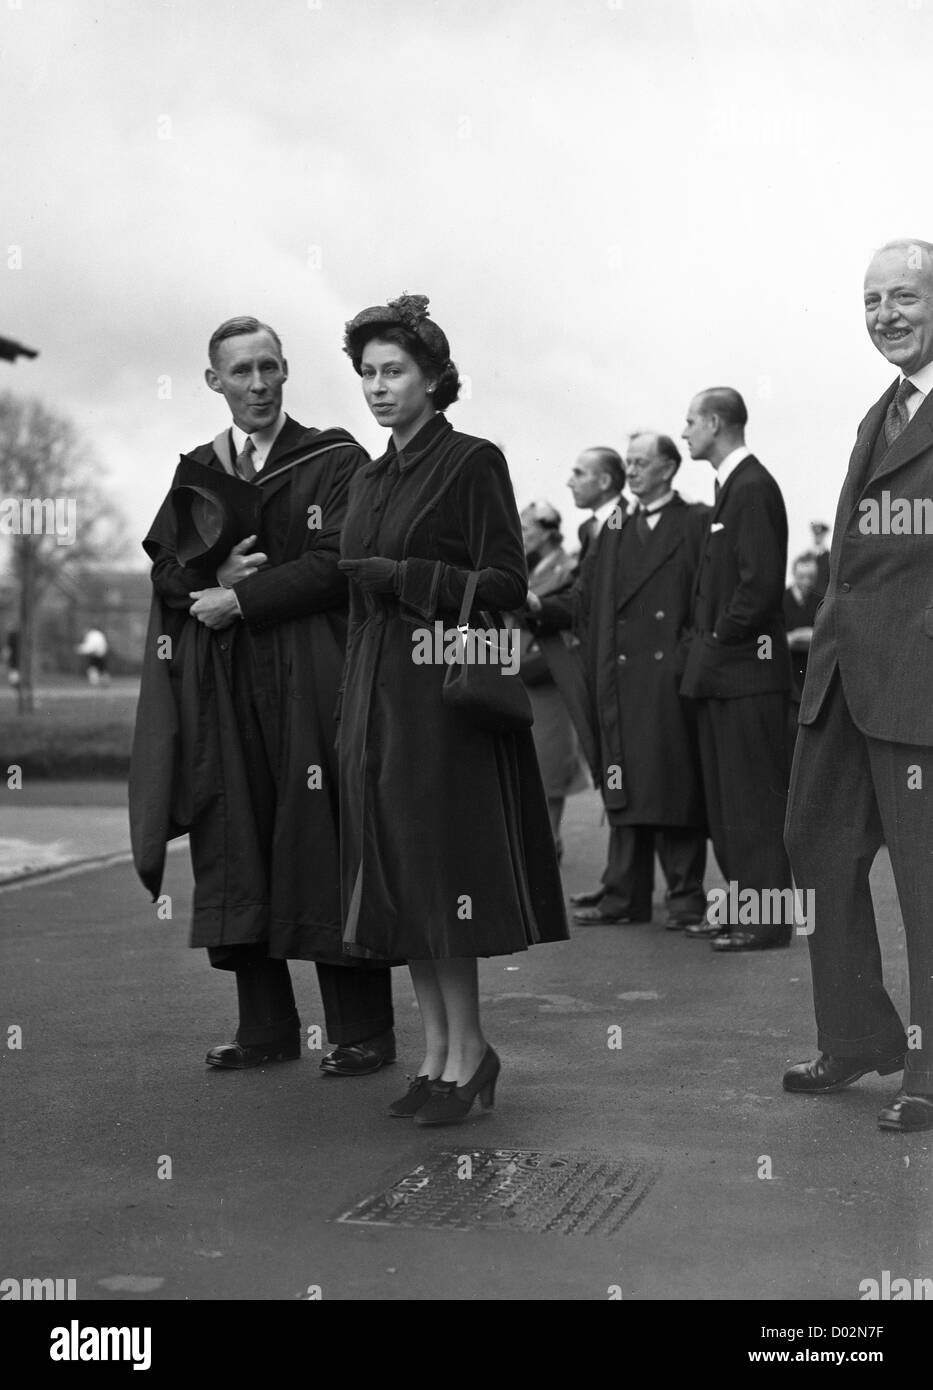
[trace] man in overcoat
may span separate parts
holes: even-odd
[[[339,879],[338,796],[335,712],[346,638],[348,585],[337,564],[350,477],[368,456],[346,431],[308,429],[283,413],[282,394],[288,368],[275,330],[249,317],[223,323],[211,338],[206,382],[230,407],[233,425],[183,459],[176,477],[201,465],[208,485],[214,474],[257,489],[259,518],[254,535],[238,535],[227,517],[218,537],[205,521],[205,556],[178,555],[182,527],[170,492],[143,544],[152,563],[153,598],[129,784],[132,838],[136,869],[155,900],[160,892],[167,841],[188,832],[195,883],[190,944],[207,948],[212,966],[236,973],[240,1021],[234,1042],[211,1049],[207,1064],[236,1070],[300,1056],[300,1030],[287,959],[316,960],[327,1035],[338,1046],[320,1064],[327,1073],[359,1075],[394,1060],[390,970],[352,962],[343,952]],[[201,490],[212,504],[222,495],[220,482]]]
[[[707,903],[703,889],[706,837],[694,711],[679,695],[692,590],[708,513],[706,507],[689,505],[671,487],[681,459],[672,439],[644,431],[631,439],[626,462],[627,481],[640,506],[632,516],[621,509],[605,523],[597,544],[572,591],[541,600],[537,620],[543,632],[572,623],[581,635],[593,723],[597,731],[599,785],[610,823],[609,859],[599,901],[578,907],[573,920],[582,925],[619,925],[651,919],[655,848],[667,878],[668,925],[678,928],[701,920]]]
[[[874,346],[899,373],[860,423],[835,518],[828,589],[814,623],[791,785],[786,837],[796,881],[814,893],[814,924],[809,939],[820,1055],[786,1072],[784,1089],[801,1093],[835,1092],[868,1072],[904,1072],[901,1092],[878,1114],[881,1128],[902,1132],[933,1129],[933,862],[929,800],[933,786],[933,539],[933,244],[898,240],[881,248],[868,267],[864,287],[865,321]],[[889,850],[905,932],[910,982],[910,1007],[907,1030],[885,988],[868,872],[882,842]]]
[[[681,692],[696,702],[702,773],[708,824],[718,864],[729,885],[727,921],[712,913],[709,922],[687,927],[689,934],[713,934],[712,948],[725,953],[789,945],[796,916],[783,833],[788,777],[787,718],[791,671],[782,607],[787,558],[787,518],[780,487],[745,444],[746,406],[739,392],[725,386],[700,392],[690,403],[684,433],[692,458],[708,460],[716,472],[714,508],[710,516],[694,591],[693,631]]]

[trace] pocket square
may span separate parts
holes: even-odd
[[[711,533],[715,533],[724,529],[724,524],[718,522],[716,523],[712,523],[711,528]]]

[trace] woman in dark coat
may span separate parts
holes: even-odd
[[[522,606],[527,588],[522,535],[505,458],[491,443],[455,432],[440,412],[460,394],[446,338],[426,314],[426,298],[406,295],[384,307],[366,309],[347,325],[345,344],[376,420],[393,432],[386,455],[356,472],[351,486],[340,554],[351,583],[350,627],[342,697],[340,733],[341,850],[346,949],[361,956],[408,960],[425,1030],[425,1056],[407,1095],[390,1108],[394,1116],[414,1115],[418,1123],[449,1123],[466,1117],[477,1094],[490,1107],[500,1062],[481,1034],[476,957],[514,953],[536,942],[567,939],[567,928],[548,812],[530,731],[498,735],[477,727],[442,701],[445,662],[424,659],[432,647],[439,657],[447,643],[432,640],[456,628],[469,572],[479,572],[475,608],[500,613]]]

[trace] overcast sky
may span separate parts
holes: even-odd
[[[387,438],[370,416],[341,343],[344,320],[403,291],[426,293],[471,393],[449,411],[455,427],[492,438],[506,449],[519,502],[546,495],[577,525],[565,483],[572,460],[588,444],[624,446],[629,430],[651,426],[679,436],[689,396],[706,385],[734,384],[748,399],[751,444],[785,490],[793,552],[805,543],[811,516],[831,520],[857,422],[895,374],[869,344],[861,312],[861,278],[872,249],[895,235],[933,239],[933,198],[923,172],[933,109],[933,0],[359,0],[0,0],[0,332],[41,349],[37,361],[0,366],[0,385],[39,395],[73,417],[93,445],[136,538],[145,532],[180,454],[224,427],[224,402],[203,385],[206,338],[222,318],[250,312],[279,328],[291,368],[285,407],[304,424],[345,425],[375,454]],[[687,459],[679,477],[686,496],[711,501],[712,471]]]

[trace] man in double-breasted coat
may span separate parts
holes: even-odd
[[[809,943],[820,1055],[786,1072],[786,1090],[813,1093],[836,1091],[868,1072],[903,1072],[903,1090],[879,1114],[880,1127],[902,1132],[933,1129],[933,860],[929,798],[933,789],[933,328],[933,244],[898,240],[881,249],[869,265],[863,290],[867,329],[876,348],[900,373],[860,423],[835,519],[827,594],[816,615],[801,709],[785,835],[797,884],[814,895]],[[881,843],[888,846],[904,925],[910,978],[909,1026],[907,1032],[884,986],[869,871]]]
[[[256,534],[206,551],[207,569],[179,563],[179,525],[170,493],[144,543],[152,564],[153,599],[129,785],[135,867],[155,899],[160,892],[167,841],[188,832],[195,880],[191,945],[206,947],[212,964],[236,974],[240,1017],[236,1040],[208,1052],[209,1065],[239,1069],[300,1056],[299,1021],[286,960],[317,960],[327,1036],[339,1046],[321,1063],[325,1071],[344,1074],[372,1071],[395,1057],[389,968],[360,966],[343,952],[339,873],[338,792],[335,712],[347,635],[347,583],[337,564],[350,478],[368,456],[345,431],[308,429],[284,414],[281,396],[288,369],[277,334],[253,318],[238,318],[221,325],[211,340],[207,384],[226,397],[233,426],[190,454],[179,469],[202,466],[208,484],[213,471],[255,486],[261,508]]]
[[[604,892],[597,903],[580,907],[575,914],[577,924],[620,924],[651,919],[655,848],[667,877],[669,926],[678,927],[701,920],[706,904],[703,887],[706,835],[693,709],[679,694],[693,583],[709,509],[687,504],[671,487],[681,457],[669,437],[645,431],[631,439],[626,464],[628,483],[640,506],[632,516],[620,511],[607,523],[573,590],[541,601],[537,621],[543,632],[573,623],[581,635],[594,726],[597,731],[599,785],[610,822],[609,862],[603,877]]]

